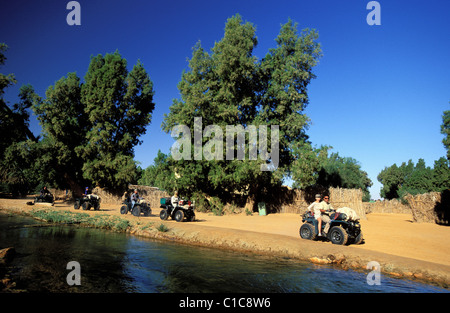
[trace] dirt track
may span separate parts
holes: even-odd
[[[294,258],[325,264],[333,263],[345,268],[363,269],[370,260],[380,263],[382,272],[395,276],[436,282],[445,287],[450,286],[450,244],[448,240],[450,233],[450,227],[427,223],[413,223],[410,214],[369,214],[367,220],[361,220],[365,241],[362,245],[339,246],[326,242],[302,240],[298,234],[301,218],[295,214],[270,214],[266,216],[260,216],[254,213],[252,217],[244,214],[220,216],[196,212],[196,222],[178,223],[171,220],[162,222],[159,217],[160,208],[154,208],[151,217],[135,217],[129,214],[123,216],[119,212],[120,205],[102,204],[100,211],[75,211],[71,205],[56,202],[54,208],[44,204],[30,206],[26,205],[26,200],[16,200],[0,199],[0,209],[12,212],[25,212],[35,208],[51,208],[55,210],[70,210],[74,212],[87,212],[91,214],[108,214],[117,215],[128,219],[132,226],[130,233],[137,235],[189,244],[242,251],[250,251],[255,253]],[[155,229],[162,223],[169,228],[169,232],[160,232]],[[152,227],[142,227],[146,225],[152,225]]]

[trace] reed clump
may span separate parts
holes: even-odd
[[[57,211],[49,209],[39,209],[37,210],[32,210],[30,214],[35,218],[51,223],[66,224],[80,224],[83,226],[105,229],[116,231],[126,231],[130,225],[129,221],[115,216],[111,216],[106,214],[102,214],[90,215],[86,213],[76,213],[68,211]]]

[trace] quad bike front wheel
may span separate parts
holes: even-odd
[[[150,216],[151,214],[151,208],[147,207],[143,207],[145,208],[142,208],[143,215],[146,216]]]
[[[317,235],[315,231],[315,229],[313,225],[306,223],[305,223],[300,227],[299,232],[299,234],[301,238],[309,240],[315,240]]]
[[[126,205],[123,205],[120,209],[120,213],[122,214],[126,214],[128,213],[128,209]]]
[[[174,219],[178,222],[182,222],[184,218],[184,212],[182,210],[178,210],[175,212]]]
[[[167,209],[163,209],[162,211],[161,209],[160,215],[160,219],[163,220],[167,220],[169,216]]]
[[[141,207],[139,205],[135,205],[135,206],[132,210],[132,215],[136,216],[140,216],[141,212]]]
[[[192,213],[191,214],[187,216],[187,221],[193,222],[194,220],[195,222],[195,215],[196,214]]]
[[[91,206],[90,202],[83,202],[82,206],[81,206],[83,210],[90,210]]]
[[[329,233],[329,238],[333,244],[341,245],[345,245],[347,243],[348,239],[348,235],[344,228],[340,226],[336,226],[332,227]]]
[[[364,239],[363,238],[363,234],[361,231],[357,236],[354,241],[354,244],[360,244],[362,243]]]

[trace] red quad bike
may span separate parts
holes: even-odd
[[[324,238],[331,241],[334,244],[341,245],[352,244],[360,244],[363,240],[363,236],[359,220],[350,220],[345,213],[337,213],[330,213],[330,226],[328,234]],[[313,240],[318,240],[318,222],[314,217],[312,213],[308,211],[303,215],[302,220],[303,223],[299,230],[300,237],[304,239]],[[322,233],[326,223],[322,223]]]
[[[195,221],[194,205],[188,200],[181,200],[174,204],[171,203],[171,197],[161,198],[160,202],[162,210],[161,209],[160,216],[161,220],[167,220],[169,216],[174,219],[178,222],[187,221]]]

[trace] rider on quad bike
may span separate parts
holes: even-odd
[[[152,211],[150,206],[144,199],[139,196],[137,189],[135,189],[131,196],[128,196],[128,192],[125,192],[124,197],[125,198],[123,202],[124,205],[120,208],[120,213],[123,214],[127,214],[128,212],[132,212],[130,213],[135,216],[140,216],[142,212],[144,216],[150,216],[150,215]]]
[[[325,236],[323,238],[330,241],[334,244],[344,245],[348,243],[360,244],[363,240],[363,236],[358,216],[357,216],[355,211],[349,208],[341,208],[336,210],[336,212],[330,210],[327,216],[330,222],[322,223],[319,230],[319,220],[315,217],[316,212],[307,211],[302,218],[303,223],[300,228],[299,233],[301,238],[311,240],[316,240],[319,233],[323,233]],[[326,206],[324,205],[321,213],[321,218],[325,212]],[[327,232],[325,231],[325,227],[330,230]],[[327,220],[326,217],[323,221]]]
[[[35,198],[35,202],[43,202],[54,203],[54,197],[45,185],[41,191],[40,190],[40,195]]]
[[[178,199],[178,192],[175,192],[174,196],[160,199],[161,209],[160,216],[161,220],[167,220],[169,216],[174,219],[178,222],[187,221],[195,221],[194,204],[189,200]]]

